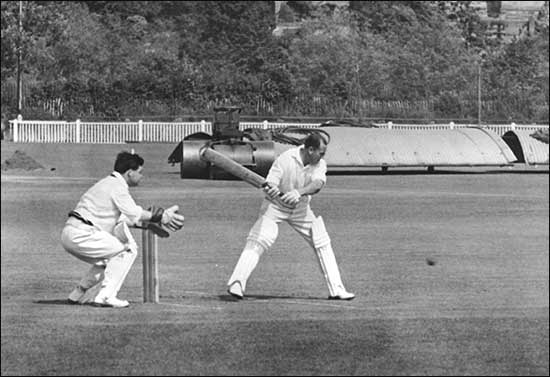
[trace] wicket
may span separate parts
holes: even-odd
[[[142,252],[143,274],[143,299],[145,303],[150,302],[155,303],[159,303],[159,290],[158,267],[158,240],[156,235],[152,232],[146,229],[142,229]]]

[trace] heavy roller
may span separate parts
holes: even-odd
[[[214,108],[214,120],[212,126],[212,135],[200,132],[189,135],[181,141],[169,157],[168,162],[173,164],[180,163],[180,178],[211,179],[231,179],[235,178],[229,173],[218,167],[200,152],[206,147],[211,148],[237,162],[243,166],[264,177],[266,176],[275,158],[284,150],[300,143],[299,139],[294,138],[288,134],[266,130],[252,129],[241,131],[239,127],[241,107],[232,106]],[[300,134],[314,132],[311,130],[297,129],[292,132]],[[274,136],[279,142],[275,143],[273,140]],[[283,137],[286,140],[278,140]]]
[[[325,159],[329,173],[379,168],[384,172],[391,168],[427,168],[429,172],[433,172],[435,166],[449,167],[456,166],[509,166],[518,159],[502,138],[492,131],[479,127],[460,127],[440,130],[434,129],[393,129],[379,128],[374,124],[362,125],[343,120],[323,122],[316,128],[299,128],[291,127],[270,130],[258,129],[239,130],[240,107],[215,107],[211,134],[200,132],[189,135],[181,141],[169,157],[167,161],[173,164],[180,163],[180,178],[209,179],[234,179],[234,176],[220,168],[203,153],[204,148],[211,148],[265,178],[273,162],[283,151],[301,144],[308,134],[313,132],[322,133],[330,143]]]

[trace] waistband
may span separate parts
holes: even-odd
[[[94,226],[92,222],[82,217],[79,213],[75,211],[70,211],[68,215],[69,217],[73,217],[81,221],[85,224],[90,226]]]

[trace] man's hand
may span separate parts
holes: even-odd
[[[294,189],[286,193],[281,197],[282,201],[290,205],[296,205],[299,201],[301,196],[298,190]]]
[[[266,184],[263,188],[264,192],[272,199],[276,199],[281,193],[277,186],[273,186],[269,184]]]
[[[182,229],[184,224],[184,216],[178,213],[179,206],[175,205],[165,210],[162,216],[161,224],[172,231],[176,231]]]

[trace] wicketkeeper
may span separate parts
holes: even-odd
[[[129,187],[137,186],[142,177],[144,159],[138,155],[127,152],[122,152],[117,155],[113,173],[99,181],[83,194],[75,208],[69,215],[61,235],[61,242],[66,251],[78,258],[92,265],[68,298],[70,304],[80,304],[90,301],[93,305],[120,308],[129,306],[129,302],[116,297],[137,255],[137,245],[128,226],[147,227],[156,232],[165,232],[163,226],[173,231],[183,228],[184,216],[177,213],[179,207],[175,205],[165,210],[153,207],[146,210],[136,204],[129,191]],[[99,291],[92,297],[87,297],[86,292],[99,284]]]
[[[342,281],[335,257],[332,248],[330,238],[326,230],[322,217],[316,217],[310,207],[311,195],[318,193],[326,183],[326,163],[323,158],[326,152],[328,140],[318,133],[312,133],[305,140],[304,145],[285,151],[274,162],[266,178],[267,184],[264,189],[269,198],[276,199],[283,192],[281,199],[287,205],[281,205],[275,200],[264,200],[261,207],[260,216],[249,232],[246,245],[228,282],[228,292],[235,297],[243,298],[246,287],[247,280],[256,266],[262,254],[272,246],[278,235],[278,224],[284,220],[303,237],[313,249],[318,259],[329,290],[329,299],[338,299],[349,300],[355,297],[354,293],[347,292]]]

